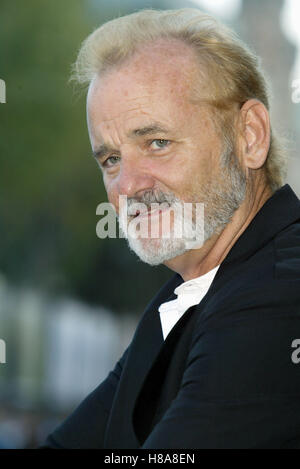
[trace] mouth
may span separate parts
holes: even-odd
[[[149,218],[154,216],[158,216],[165,212],[170,208],[168,206],[167,210],[165,207],[165,209],[157,208],[153,210],[150,209],[152,208],[149,208],[145,211],[141,211],[137,210],[135,214],[132,218],[138,218],[136,217],[143,218]]]

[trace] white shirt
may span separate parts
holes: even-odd
[[[158,309],[160,316],[161,323],[164,340],[165,340],[170,331],[185,312],[192,306],[198,304],[206,294],[215,276],[220,265],[220,264],[202,276],[190,280],[179,285],[173,292],[177,295],[176,299],[161,304]]]

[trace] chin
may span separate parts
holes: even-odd
[[[128,243],[131,250],[144,262],[152,266],[160,265],[167,261],[172,259],[184,253],[188,250],[185,243],[183,239],[163,239],[158,238],[154,239],[128,239]]]

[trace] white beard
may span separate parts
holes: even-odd
[[[176,237],[176,229],[182,222],[182,216],[174,217],[174,222],[169,238],[136,237],[127,232],[128,224],[128,217],[126,222],[126,218],[121,213],[119,218],[120,230],[128,242],[129,247],[143,261],[153,266],[158,265],[166,261],[181,255],[191,249],[191,238],[193,234],[199,247],[199,239],[202,245],[215,234],[220,234],[231,219],[233,215],[245,198],[246,192],[246,177],[242,169],[234,156],[229,160],[232,153],[231,149],[224,152],[220,158],[222,170],[222,177],[226,178],[222,185],[217,179],[206,184],[199,198],[204,205],[204,219],[199,223],[199,219],[194,217],[187,221],[181,237]],[[166,202],[174,209],[176,213],[183,214],[183,207],[184,201],[177,198],[173,194],[161,192],[157,194],[147,192],[139,200],[132,198],[128,201],[128,208],[133,204],[142,202],[150,207],[150,203],[159,203]],[[233,163],[229,169],[229,161]],[[194,204],[200,200],[193,203],[193,215],[194,213]]]

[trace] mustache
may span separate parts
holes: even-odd
[[[172,206],[176,203],[181,202],[173,193],[167,193],[160,190],[148,190],[143,193],[140,197],[130,197],[126,199],[126,206],[120,206],[119,216],[117,217],[120,222],[120,218],[124,218],[126,215],[126,208],[127,210],[127,217],[130,218],[134,217],[144,211],[144,210],[149,211],[152,209],[152,204],[163,204],[166,209],[166,206]],[[139,204],[143,205],[142,210]]]
[[[156,190],[158,191],[145,191],[142,195],[141,197],[132,197],[127,199],[128,209],[132,205],[137,203],[141,203],[146,204],[147,208],[151,208],[151,204],[156,203],[166,203],[170,205],[171,205],[175,202],[178,202],[179,199],[172,193],[166,193],[160,190]]]

